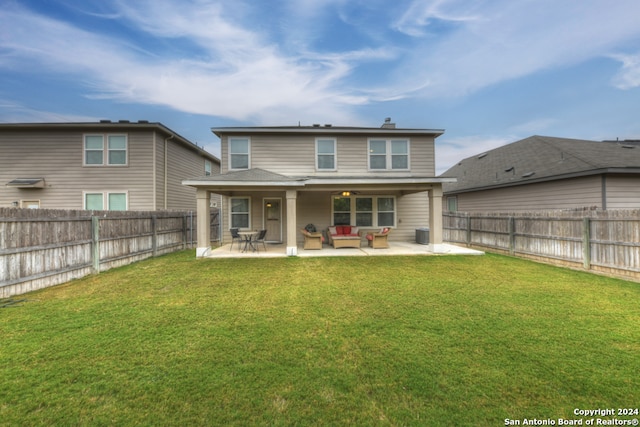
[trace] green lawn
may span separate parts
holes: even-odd
[[[0,425],[152,425],[395,425],[499,426],[511,420],[591,418],[573,415],[574,409],[640,407],[640,284],[568,270],[497,255],[445,257],[431,256],[196,260],[192,250],[144,261],[49,289],[12,298],[25,301],[0,307]]]

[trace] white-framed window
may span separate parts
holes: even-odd
[[[369,170],[409,170],[410,159],[409,158],[409,140],[405,139],[369,139]]]
[[[230,199],[230,220],[231,228],[246,229],[250,228],[251,221],[250,214],[250,206],[251,208],[250,198],[246,197],[235,197]]]
[[[395,197],[377,197],[377,226],[384,227],[393,227],[395,224]]]
[[[88,134],[84,136],[84,166],[126,166],[128,163],[128,146],[127,135],[119,134]]]
[[[212,162],[209,160],[204,159],[204,170],[205,176],[211,176],[212,174]]]
[[[456,212],[458,209],[457,205],[458,199],[457,201],[457,196],[450,196],[448,197],[447,198],[447,203],[448,211],[451,212]]]
[[[84,210],[117,210],[121,211],[128,210],[128,196],[127,192],[112,191],[114,192],[105,191],[105,192],[83,192],[84,206]]]
[[[341,196],[337,196],[332,199],[332,225],[353,225],[361,227],[395,227],[396,223],[395,196],[353,196],[347,197]]]
[[[229,169],[233,170],[242,169],[249,169],[250,165],[250,139],[247,137],[230,137],[228,141],[229,153]]]
[[[39,209],[41,205],[39,200],[21,200],[19,205],[23,208],[34,209]]]
[[[337,168],[336,139],[333,138],[316,138],[316,170],[335,171]]]

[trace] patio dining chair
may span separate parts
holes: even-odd
[[[230,249],[231,250],[233,246],[234,241],[236,241],[237,239],[239,247],[241,247],[242,239],[240,235],[238,233],[239,229],[237,228],[230,228],[230,231],[232,238]]]
[[[266,247],[265,238],[267,231],[266,229],[262,229],[264,230],[260,230],[258,234],[255,238],[254,240],[256,251],[258,248],[258,244],[261,243],[262,243],[265,250],[266,252]]]

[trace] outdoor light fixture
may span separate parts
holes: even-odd
[[[17,207],[19,204],[19,202],[17,201],[13,201],[12,204],[13,207]]]
[[[350,191],[343,191],[342,194],[342,196],[347,197],[351,195]]]
[[[272,203],[271,202],[267,202],[266,205],[267,208],[271,208],[272,207]]]

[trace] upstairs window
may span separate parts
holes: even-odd
[[[336,170],[336,139],[316,139],[316,170]]]
[[[212,165],[211,161],[207,160],[205,160],[204,163],[204,168],[205,176],[211,176],[212,174]]]
[[[250,159],[250,143],[249,138],[243,137],[233,137],[228,140],[229,150],[229,169],[249,169]]]
[[[93,166],[122,166],[127,165],[127,139],[126,135],[85,135],[84,140],[84,165]]]
[[[409,170],[409,141],[402,139],[387,140],[377,139],[369,140],[369,170]]]

